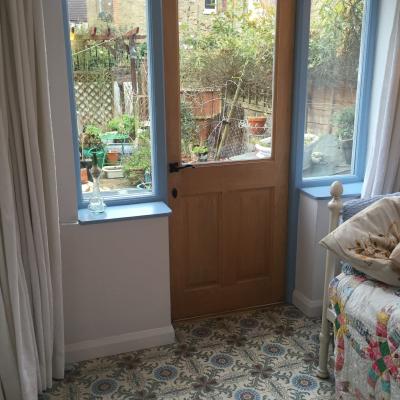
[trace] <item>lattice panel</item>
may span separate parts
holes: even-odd
[[[80,119],[82,125],[93,124],[106,127],[108,121],[113,118],[114,97],[113,94],[113,83],[110,74],[98,73],[75,73],[75,92],[76,104]]]

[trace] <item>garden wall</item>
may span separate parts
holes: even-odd
[[[315,134],[319,136],[332,133],[332,122],[334,113],[342,109],[353,105],[356,97],[356,90],[349,86],[338,86],[334,87],[330,86],[316,86],[310,85],[309,88],[307,106],[307,120],[308,122],[307,133]]]

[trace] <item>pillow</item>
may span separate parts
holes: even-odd
[[[359,212],[366,208],[377,201],[385,197],[400,196],[399,192],[395,193],[382,195],[376,195],[369,198],[354,199],[346,201],[343,205],[342,214],[342,218],[344,222],[349,219]]]
[[[355,215],[349,219],[321,240],[319,243],[334,253],[341,259],[351,263],[354,268],[377,280],[391,285],[400,286],[400,196],[394,197],[386,197],[379,200]]]

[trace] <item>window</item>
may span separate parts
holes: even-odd
[[[206,14],[215,13],[217,8],[217,0],[205,0],[204,3],[204,13]]]
[[[161,167],[166,160],[165,147],[160,144],[165,140],[164,134],[163,69],[162,62],[153,63],[154,57],[158,56],[158,60],[162,59],[162,40],[152,40],[153,36],[162,37],[162,12],[159,2],[148,2],[132,8],[130,1],[113,1],[87,0],[88,16],[87,21],[84,25],[69,20],[70,31],[70,48],[68,56],[71,60],[71,78],[75,101],[76,125],[76,143],[79,148],[79,166],[80,178],[79,187],[81,208],[87,202],[93,190],[93,181],[90,170],[95,161],[101,169],[100,188],[104,199],[109,203],[126,203],[162,200],[165,196],[165,181],[162,177],[165,172]],[[103,7],[101,11],[114,12],[114,18],[110,19],[103,13],[97,13],[99,4]],[[117,4],[119,9],[112,10]],[[74,3],[69,3],[70,10]]]
[[[373,50],[372,41],[374,35],[372,22],[373,14],[371,8],[375,0],[312,0],[309,12],[308,42],[307,51],[303,52],[301,62],[306,63],[305,84],[297,83],[302,86],[300,101],[304,107],[300,112],[304,112],[303,128],[298,128],[304,131],[304,140],[302,144],[302,169],[303,185],[325,184],[339,177],[343,180],[362,180],[364,167],[363,151],[365,154],[367,114],[369,99],[368,82],[371,65],[368,60]]]

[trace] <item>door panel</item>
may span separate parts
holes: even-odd
[[[170,221],[171,281],[172,315],[176,319],[228,311],[283,301],[284,291],[287,221],[289,155],[291,112],[295,2],[291,0],[277,0],[272,123],[272,152],[270,158],[246,160],[197,163],[194,168],[187,168],[169,175],[169,191],[176,189],[177,197],[170,195],[169,203],[173,211]],[[179,78],[179,52],[178,7],[177,1],[171,0],[164,8],[164,32],[166,91],[167,139],[169,162],[181,162],[181,142],[179,122],[180,87]]]
[[[206,193],[200,195],[182,196],[182,207],[184,214],[184,225],[186,228],[186,233],[182,239],[183,249],[186,254],[185,259],[186,267],[184,271],[185,275],[185,288],[190,289],[217,285],[221,282],[219,278],[220,272],[219,250],[220,236],[220,193]]]
[[[225,223],[233,234],[227,237],[227,251],[228,265],[231,265],[232,270],[236,272],[236,281],[239,282],[244,280],[264,278],[268,277],[270,268],[269,261],[271,250],[271,230],[273,223],[271,219],[271,210],[273,206],[273,188],[263,188],[259,189],[243,190],[235,192],[228,192],[226,197],[227,201],[226,207],[228,211],[227,215],[236,215],[238,218],[232,219],[228,217]],[[238,257],[229,249],[238,249]]]

